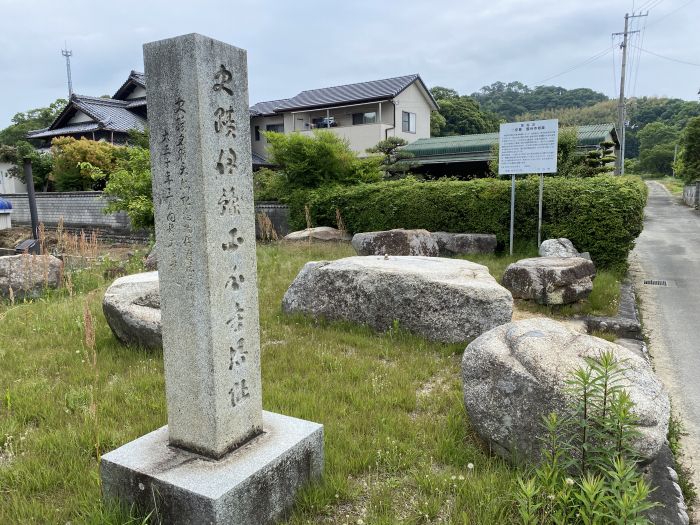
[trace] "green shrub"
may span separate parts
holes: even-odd
[[[348,141],[341,138],[332,132],[324,130],[315,130],[312,136],[295,133],[286,134],[271,132],[265,132],[270,160],[285,174],[289,191],[300,188],[317,188],[329,184],[355,184],[361,182],[369,182],[381,180],[381,173],[379,169],[380,159],[359,159],[356,153],[350,149]]]
[[[288,185],[287,180],[283,173],[267,168],[262,168],[253,173],[253,181],[254,197],[255,201],[277,201],[282,199],[288,194]]]
[[[508,241],[510,218],[510,181],[490,179],[463,181],[452,180],[421,182],[409,177],[405,179],[345,187],[327,187],[312,191],[296,191],[288,197],[291,227],[298,229],[306,227],[304,205],[308,203],[314,225],[334,226],[336,222],[336,208],[340,211],[346,226],[350,232],[376,231],[397,228],[423,228],[432,231],[495,233],[501,247]],[[590,252],[595,263],[602,268],[625,266],[628,252],[642,229],[643,209],[646,202],[646,186],[636,177],[597,176],[585,178],[569,178],[549,177],[545,179],[543,205],[543,238],[567,237],[579,250]],[[530,177],[516,182],[515,235],[519,241],[533,241],[537,238],[538,177]]]
[[[623,387],[624,369],[611,352],[604,352],[596,359],[588,359],[586,368],[582,367],[573,372],[568,382],[572,397],[563,414],[551,414],[542,422],[547,435],[543,440],[541,463],[524,478],[519,478],[518,509],[524,525],[548,523],[555,524],[649,524],[643,513],[656,505],[648,500],[651,488],[637,467],[638,458],[631,445],[638,434],[638,419],[631,413],[634,405],[628,393]]]
[[[104,180],[92,178],[92,170],[80,167],[90,165],[108,175],[115,169],[119,159],[125,156],[125,148],[113,145],[107,142],[90,140],[83,137],[79,140],[72,137],[57,137],[52,140],[51,152],[53,156],[52,176],[58,191],[74,191],[103,190]]]

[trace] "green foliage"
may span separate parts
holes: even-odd
[[[384,174],[384,179],[396,179],[405,177],[412,166],[409,160],[415,154],[401,149],[409,143],[405,139],[398,137],[389,137],[381,141],[373,147],[366,150],[368,153],[381,155],[380,160],[380,168]]]
[[[482,110],[476,100],[466,95],[461,96],[454,90],[437,86],[430,89],[431,93],[438,103],[440,112],[431,117],[431,136],[442,136],[484,133],[498,131],[500,120],[495,114]]]
[[[683,133],[681,143],[682,149],[680,157],[681,165],[681,175],[685,181],[689,182],[700,179],[700,117],[695,117],[689,121]]]
[[[673,172],[673,166],[674,150],[678,142],[680,135],[680,131],[672,125],[662,122],[654,122],[648,124],[637,133],[637,138],[639,145],[639,163],[635,168],[642,172],[663,175],[671,175]]]
[[[128,147],[126,158],[119,161],[117,169],[110,174],[103,192],[104,196],[109,198],[109,202],[104,211],[106,214],[121,211],[126,212],[134,228],[139,229],[154,229],[154,211],[152,193],[152,184],[150,166],[150,149],[138,147]],[[93,172],[93,178],[104,179],[104,174],[97,170]]]
[[[586,88],[580,88],[569,90],[556,86],[538,86],[531,88],[518,81],[506,83],[498,82],[483,87],[477,92],[471,95],[481,106],[484,111],[494,113],[509,122],[517,120],[517,116],[528,112],[532,113],[555,109],[568,108],[578,108],[592,105],[608,99],[605,95]]]
[[[149,149],[150,147],[149,141],[150,137],[149,129],[147,127],[142,131],[131,129],[128,133],[128,145],[138,147],[144,149]]]
[[[10,145],[14,146],[20,141],[26,140],[26,134],[31,131],[47,127],[51,124],[64,108],[68,101],[59,98],[48,107],[44,108],[37,108],[15,114],[11,120],[12,124],[6,128],[0,131],[0,144]]]
[[[601,142],[598,149],[590,151],[586,154],[585,161],[585,165],[588,169],[588,176],[598,174],[613,173],[614,169],[614,164],[616,159],[614,152],[615,142]]]
[[[50,179],[52,168],[52,155],[47,152],[41,152],[35,149],[29,142],[23,141],[17,141],[14,146],[4,145],[0,144],[0,161],[9,162],[15,164],[8,171],[8,175],[19,179],[23,181],[25,180],[23,168],[24,158],[30,158],[32,165],[32,174],[34,185],[36,191],[47,191]]]
[[[322,130],[315,130],[312,136],[295,133],[286,134],[271,132],[265,132],[271,162],[279,167],[286,177],[290,190],[316,188],[330,184],[351,184],[381,180],[381,174],[376,165],[372,168],[372,161],[366,161],[358,158],[357,154],[350,149],[349,143],[330,131]]]
[[[71,137],[60,137],[53,139],[51,150],[53,157],[52,177],[58,191],[81,191],[102,189],[104,185],[104,177],[100,178],[93,177],[93,168],[96,168],[108,176],[116,167],[118,159],[124,157],[126,148],[115,146],[107,142],[89,140],[83,137],[79,141]]]
[[[510,197],[510,181],[490,179],[464,181],[444,180],[424,182],[408,177],[401,180],[345,187],[322,188],[316,191],[295,192],[289,199],[291,227],[298,229],[306,227],[304,207],[308,203],[314,225],[335,226],[337,208],[350,232],[387,230],[394,228],[424,228],[431,231],[494,233],[502,247],[509,237]],[[549,177],[544,185],[543,226],[544,238],[568,237],[579,250],[590,252],[597,266],[604,268],[625,266],[628,252],[641,231],[647,191],[643,182],[637,177],[598,176],[586,178]],[[532,242],[537,236],[538,177],[517,180],[515,236],[522,241]]]
[[[288,192],[288,185],[286,177],[283,173],[267,168],[261,168],[253,173],[253,181],[254,197],[255,201],[279,201],[284,199]]]
[[[632,413],[633,403],[623,385],[624,369],[611,352],[604,352],[596,359],[587,359],[587,366],[575,369],[568,382],[571,396],[563,414],[552,413],[544,419],[543,426],[546,431],[541,450],[542,462],[526,477],[519,480],[520,489],[517,500],[522,523],[527,524],[637,524],[649,523],[642,513],[654,506],[648,499],[651,489],[636,466],[637,457],[631,445],[638,434],[636,417]]]

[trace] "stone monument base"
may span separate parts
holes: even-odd
[[[144,513],[152,512],[155,523],[172,524],[210,524],[263,525],[275,522],[285,517],[293,505],[298,490],[307,483],[321,476],[323,467],[323,425],[263,411],[263,433],[219,460],[215,460],[168,445],[167,425],[102,456],[101,476],[105,500],[117,500],[123,505],[134,506]]]

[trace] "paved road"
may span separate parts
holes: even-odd
[[[631,259],[631,268],[637,290],[641,297],[644,326],[650,338],[650,351],[654,361],[654,366],[671,393],[674,409],[682,413],[689,434],[686,439],[685,448],[687,456],[696,472],[696,484],[700,479],[700,213],[679,203],[678,198],[672,197],[660,183],[649,182],[649,198],[645,214],[644,229],[638,240]],[[643,280],[667,280],[669,286],[644,285]]]

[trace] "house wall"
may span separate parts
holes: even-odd
[[[0,162],[0,193],[5,194],[23,193],[26,192],[26,184],[19,179],[9,176],[8,172],[13,166],[13,164],[5,162]]]
[[[250,126],[251,134],[251,144],[253,152],[267,159],[267,154],[266,150],[267,146],[267,142],[262,132],[266,131],[266,126],[270,124],[283,124],[284,120],[283,116],[274,116],[266,117],[260,116],[251,118]],[[259,126],[260,132],[260,140],[256,141],[255,138],[255,126]]]
[[[81,111],[76,111],[75,115],[69,120],[68,124],[72,124],[84,122],[94,122],[94,119]]]
[[[141,98],[146,96],[146,91],[143,87],[137,86],[136,86],[132,92],[127,97],[127,99],[132,99]]]
[[[410,143],[418,139],[430,137],[430,120],[431,108],[421,89],[414,82],[394,99],[396,107],[396,128],[391,134],[404,139]],[[408,133],[402,131],[402,111],[416,113],[416,133]]]

